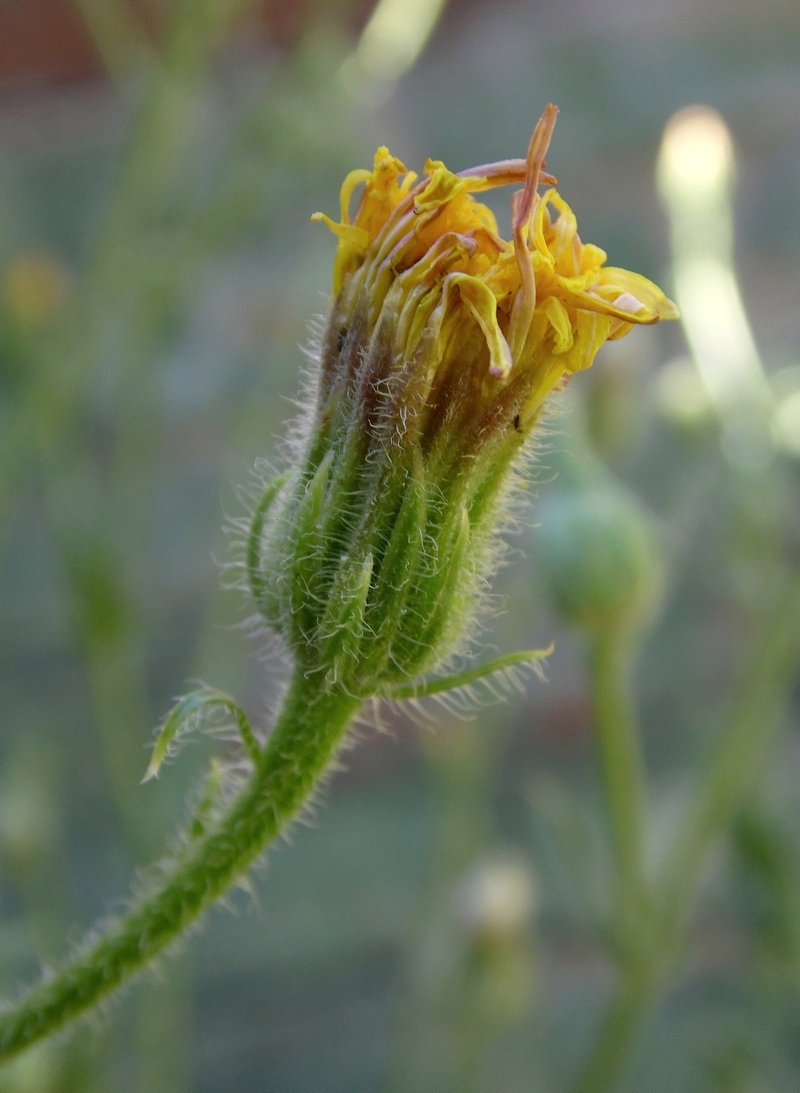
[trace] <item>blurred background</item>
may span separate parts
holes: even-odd
[[[800,756],[796,659],[790,637],[800,540],[800,8],[788,0],[595,0],[383,0],[46,0],[0,3],[0,972],[5,996],[60,959],[97,917],[114,909],[186,814],[186,799],[224,743],[198,734],[156,782],[140,786],[155,725],[193,678],[234,693],[258,724],[267,725],[281,664],[246,632],[247,605],[224,585],[225,518],[243,513],[237,491],[258,459],[274,457],[296,394],[308,319],[324,310],[335,241],[308,216],[337,210],[340,179],[385,143],[413,169],[431,155],[455,169],[522,154],[545,102],[562,108],[549,162],[584,238],[676,294],[685,322],[631,333],[557,399],[494,608],[479,642],[482,657],[555,643],[545,681],[529,675],[500,702],[481,691],[475,714],[434,706],[413,718],[393,709],[365,728],[310,818],[181,948],[100,1015],[0,1072],[2,1093],[376,1093],[600,1091],[785,1093],[800,1088]],[[614,853],[593,724],[604,715],[602,649],[624,615],[622,701],[642,738],[648,781],[644,858],[655,876],[704,786],[727,785],[724,807],[709,805],[704,846],[683,872],[685,915],[673,962],[627,942],[616,908]],[[507,192],[494,201],[507,231]]]

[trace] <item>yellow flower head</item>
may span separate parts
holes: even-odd
[[[569,373],[589,366],[603,341],[677,312],[657,287],[640,276],[604,266],[605,253],[581,242],[571,210],[550,186],[556,182],[543,168],[557,110],[549,106],[535,129],[526,158],[481,166],[458,174],[430,159],[420,180],[385,148],[378,149],[372,170],[353,171],[343,183],[339,221],[317,214],[338,237],[330,310],[313,351],[309,389],[314,399],[303,407],[292,450],[300,457],[265,503],[276,504],[265,529],[262,501],[253,524],[264,539],[262,551],[247,549],[264,563],[251,585],[265,619],[282,635],[307,678],[319,677],[350,695],[374,694],[437,668],[471,630],[472,614],[499,556],[497,534],[504,524],[504,500],[548,393]],[[476,198],[485,190],[505,184],[522,185],[511,199],[511,239],[502,238],[492,212]]]
[[[606,255],[599,247],[581,242],[574,213],[554,188],[539,194],[540,183],[556,183],[543,169],[558,110],[549,104],[536,127],[525,160],[508,160],[453,174],[440,161],[428,160],[421,181],[384,147],[378,149],[372,171],[358,170],[348,174],[341,191],[341,219],[337,222],[318,212],[312,219],[325,221],[339,239],[333,274],[334,319],[343,330],[356,313],[365,313],[371,335],[390,328],[393,354],[407,362],[419,358],[424,365],[432,398],[455,368],[470,372],[475,401],[485,409],[512,385],[521,411],[514,415],[515,425],[524,432],[533,424],[547,395],[563,376],[589,367],[602,343],[628,333],[632,326],[677,317],[677,309],[657,286],[639,274],[605,265]],[[512,196],[511,240],[501,238],[493,212],[472,195],[516,181],[524,186]],[[353,193],[364,185],[354,216],[350,212]]]

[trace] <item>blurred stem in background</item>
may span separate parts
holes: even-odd
[[[652,884],[646,874],[645,852],[648,840],[647,783],[632,680],[635,655],[659,606],[664,586],[662,561],[652,525],[636,500],[614,481],[591,447],[580,404],[572,407],[566,451],[554,455],[560,488],[539,505],[538,557],[548,592],[561,617],[584,636],[593,716],[608,835],[614,867],[614,887],[604,931],[619,972],[618,993],[603,1024],[597,1046],[576,1089],[580,1093],[596,1093],[609,1088],[629,1056],[632,1030],[637,1027],[658,978],[656,914]]]
[[[800,572],[792,581],[782,588],[760,640],[743,673],[739,698],[732,710],[729,722],[698,785],[674,844],[665,871],[664,891],[667,925],[672,936],[683,933],[709,852],[716,840],[729,829],[746,797],[771,755],[771,748],[800,666]]]
[[[673,116],[665,130],[658,165],[658,184],[670,215],[673,281],[686,336],[703,383],[723,427],[722,446],[729,461],[741,469],[765,467],[771,456],[771,438],[769,433],[770,391],[741,297],[734,266],[732,192],[734,165],[732,138],[722,117],[707,107],[691,107]]]
[[[124,536],[113,496],[108,496],[105,470],[91,451],[84,425],[88,388],[119,337],[122,345],[143,325],[141,311],[151,287],[146,248],[142,244],[172,190],[175,175],[193,129],[191,117],[216,46],[232,15],[232,6],[211,0],[200,4],[181,0],[173,14],[164,54],[146,90],[105,222],[86,272],[54,326],[31,346],[32,382],[23,393],[15,427],[35,440],[52,530],[63,557],[74,600],[77,627],[85,653],[97,724],[115,798],[138,859],[150,857],[160,826],[156,821],[148,833],[141,820],[140,797],[133,774],[141,762],[141,726],[152,720],[146,699],[140,627],[135,593],[119,560]],[[139,358],[122,352],[122,361],[129,369]]]
[[[529,936],[535,907],[534,881],[527,864],[499,848],[493,830],[491,795],[505,741],[501,726],[449,721],[421,739],[437,795],[437,822],[427,870],[406,951],[407,961],[391,1049],[389,1084],[390,1093],[469,1093],[483,1089],[489,1054],[498,1037],[521,1020],[530,1004],[534,959]]]
[[[620,936],[621,956],[624,963],[638,960],[649,910],[649,896],[645,877],[644,842],[647,827],[645,770],[631,680],[634,643],[628,635],[605,633],[594,638],[589,655],[589,671],[597,741],[602,769],[611,838],[616,866],[615,919]]]
[[[120,93],[127,95],[151,68],[158,64],[158,58],[148,38],[131,8],[121,0],[73,0],[90,34],[106,70]]]
[[[708,106],[692,106],[675,114],[664,131],[657,169],[658,186],[670,219],[675,296],[680,307],[685,334],[706,395],[722,427],[722,449],[729,462],[742,473],[767,471],[776,452],[800,456],[800,369],[787,369],[773,377],[767,376],[742,299],[735,267],[733,189],[735,177],[735,151],[732,137],[724,118]],[[684,369],[683,381],[692,382]],[[674,379],[680,380],[680,362]]]
[[[729,833],[760,772],[765,768],[800,665],[800,575],[780,553],[783,530],[775,451],[783,435],[775,429],[775,403],[749,327],[734,272],[731,191],[733,168],[732,141],[722,118],[708,108],[692,108],[677,115],[666,128],[659,164],[659,184],[671,217],[675,286],[687,337],[709,399],[720,421],[722,449],[734,470],[735,484],[750,510],[756,497],[768,500],[767,528],[761,528],[764,547],[758,601],[771,604],[758,621],[761,632],[740,679],[739,696],[680,823],[664,867],[650,895],[653,908],[651,941],[632,962],[620,964],[618,985],[595,1047],[575,1088],[578,1093],[610,1093],[620,1082],[650,1009],[677,966],[685,945],[691,912],[710,855],[719,839]],[[634,804],[642,795],[638,744],[631,742],[633,691],[618,660],[598,658],[599,641],[592,659],[593,696],[611,829],[615,836],[619,876],[633,874],[634,840],[641,846],[648,839],[644,812]],[[618,912],[620,926],[637,921],[638,891],[631,879],[620,890],[628,914]],[[615,649],[614,639],[605,638],[607,653]],[[643,825],[635,837],[628,828]],[[608,748],[609,736],[619,747]]]
[[[368,92],[377,101],[386,101],[397,82],[411,69],[421,53],[446,5],[447,0],[378,0],[356,48],[344,61],[340,73],[344,85],[356,99]]]
[[[688,921],[706,863],[718,840],[727,833],[766,763],[796,676],[800,659],[800,574],[785,589],[744,673],[741,692],[709,764],[698,779],[694,796],[675,838],[673,848],[656,891],[658,912],[656,942],[640,961],[622,974],[597,1045],[576,1088],[579,1093],[602,1093],[615,1089],[628,1063],[641,1028],[659,991],[666,986],[667,974],[674,971],[685,946]]]
[[[616,876],[616,892],[609,935],[612,953],[618,965],[619,982],[595,1048],[575,1088],[578,1093],[605,1093],[615,1088],[627,1066],[643,1022],[683,950],[689,914],[711,850],[730,827],[766,760],[800,662],[800,574],[784,583],[743,679],[740,697],[730,714],[730,722],[697,786],[661,877],[654,883],[645,876],[644,848],[650,841],[645,795],[645,773],[631,676],[632,658],[643,629],[658,601],[659,563],[649,554],[654,542],[633,502],[603,472],[582,431],[580,413],[573,413],[569,457],[557,462],[564,486],[540,504],[539,558],[551,596],[564,619],[588,636],[588,663],[601,772]]]
[[[156,809],[143,817],[137,775],[141,762],[141,730],[151,720],[143,661],[143,645],[137,601],[118,557],[124,539],[112,497],[106,495],[105,474],[91,457],[84,422],[87,389],[117,336],[127,352],[132,337],[150,326],[142,322],[141,303],[147,299],[149,266],[140,239],[168,196],[192,127],[190,121],[215,48],[231,17],[231,5],[211,0],[205,3],[183,2],[175,7],[162,58],[147,67],[148,82],[105,223],[84,276],[52,326],[28,342],[30,384],[22,393],[11,439],[35,442],[52,530],[61,551],[72,594],[76,627],[82,644],[98,733],[113,793],[133,855],[140,862],[152,857],[163,827]],[[178,1090],[187,1086],[187,1055],[179,1031],[187,1005],[185,974],[177,966],[168,987],[147,984],[140,1001],[139,1087],[152,1093]],[[111,2],[91,7],[93,32],[103,16],[103,56],[116,44],[115,75],[122,76],[122,50],[126,41],[122,7]],[[19,445],[11,443],[4,471],[19,474]],[[123,334],[116,328],[122,318]]]

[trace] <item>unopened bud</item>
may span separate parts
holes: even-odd
[[[663,587],[663,566],[653,530],[636,501],[613,483],[598,483],[558,493],[541,501],[538,510],[537,558],[554,605],[568,623],[595,636],[609,631],[634,632],[648,623],[659,604]]]

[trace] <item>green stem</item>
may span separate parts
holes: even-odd
[[[678,956],[687,921],[709,852],[728,828],[767,757],[780,724],[780,716],[800,662],[800,572],[783,593],[759,647],[735,707],[728,730],[723,735],[708,769],[701,780],[668,862],[658,906],[661,925],[660,941],[624,970],[597,1045],[575,1089],[575,1093],[609,1093],[617,1085],[643,1021],[666,975]]]
[[[632,694],[631,679],[631,651],[628,642],[614,634],[605,634],[596,639],[590,654],[590,673],[593,704],[616,872],[616,919],[627,950],[640,933],[647,900],[643,864],[646,815],[646,777]]]
[[[128,5],[117,0],[75,0],[76,5],[108,72],[122,92],[127,91],[129,82],[155,63],[155,58],[146,36]]]
[[[706,772],[701,779],[666,866],[663,905],[668,909],[670,932],[677,938],[682,934],[709,853],[717,840],[731,824],[745,796],[770,754],[771,746],[781,723],[781,715],[800,662],[800,570],[778,598],[778,604],[751,669],[747,674],[729,728],[720,740]]]
[[[660,980],[654,960],[645,959],[629,966],[622,975],[605,1019],[596,1045],[574,1090],[574,1093],[607,1093],[614,1088],[631,1054],[642,1022],[648,1011],[657,991]]]
[[[267,845],[294,819],[333,757],[361,701],[339,692],[325,691],[298,673],[294,678],[261,763],[220,820],[204,836],[183,849],[162,881],[125,916],[109,925],[102,935],[49,982],[37,987],[0,1017],[0,1060],[8,1059],[87,1011],[161,953],[240,877]]]

